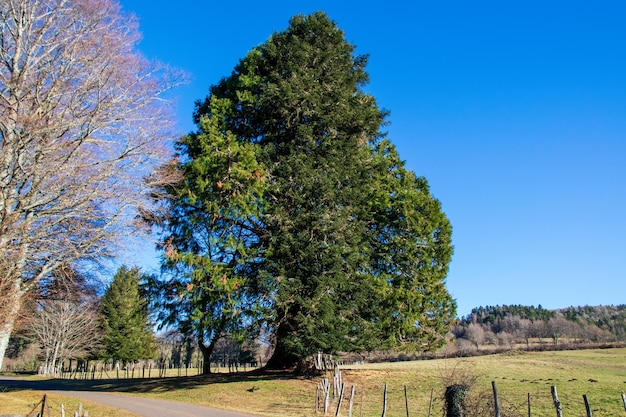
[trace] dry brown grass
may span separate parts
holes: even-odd
[[[137,415],[126,411],[85,400],[53,394],[47,394],[48,409],[51,416],[61,416],[61,404],[65,409],[66,415],[71,416],[79,409],[79,404],[82,404],[82,409],[88,412],[89,415],[95,417],[137,417]],[[45,392],[26,390],[2,391],[0,387],[0,415],[6,414],[25,415],[35,412],[41,412],[41,402]]]
[[[384,385],[388,386],[387,417],[406,416],[403,387],[407,387],[411,416],[424,416],[428,415],[431,391],[434,395],[431,416],[441,416],[443,403],[442,397],[446,384],[475,378],[471,400],[491,414],[491,382],[495,381],[498,388],[503,417],[527,416],[527,397],[530,392],[533,417],[553,417],[555,413],[550,392],[550,386],[556,385],[565,416],[580,416],[585,414],[582,395],[587,394],[596,416],[612,416],[625,414],[620,393],[626,390],[626,348],[569,351],[541,352],[527,352],[513,351],[501,354],[468,358],[370,364],[342,368],[342,373],[346,389],[346,396],[341,415],[347,417],[348,397],[351,385],[355,386],[354,416],[372,417],[381,417]],[[241,411],[269,417],[311,417],[316,415],[314,410],[316,387],[322,377],[307,378],[278,373],[264,374],[224,374],[192,377],[136,380],[80,381],[82,388],[106,390]],[[71,389],[73,381],[62,381]],[[330,414],[334,415],[336,400]]]

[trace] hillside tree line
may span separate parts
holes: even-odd
[[[557,346],[565,340],[569,343],[601,343],[621,341],[626,341],[626,305],[569,307],[564,309],[548,310],[540,306],[504,305],[500,306],[490,306],[474,308],[471,313],[460,319],[453,331],[455,338],[470,342],[476,347],[487,344],[506,347],[516,342],[521,341],[529,346],[532,339],[536,343],[544,339]]]

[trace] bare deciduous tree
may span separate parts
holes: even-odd
[[[566,320],[563,316],[559,315],[552,318],[546,323],[546,327],[548,334],[553,340],[554,345],[557,346],[559,343],[561,337],[566,337],[571,335],[575,329],[573,326],[577,326],[574,323]]]
[[[475,344],[476,348],[479,348],[480,345],[484,343],[486,335],[486,331],[480,324],[474,323],[470,323],[470,325],[466,328],[465,333],[465,338],[471,341]]]
[[[40,281],[62,265],[77,261],[97,260],[110,255],[120,235],[130,235],[137,207],[146,202],[144,180],[155,166],[161,166],[168,157],[164,140],[172,138],[170,107],[161,95],[180,81],[180,77],[162,65],[146,59],[134,49],[139,39],[136,18],[123,14],[116,0],[4,0],[0,3],[0,253],[2,257],[0,264],[0,367],[24,295],[35,289]]]
[[[30,332],[33,338],[38,341],[45,357],[44,365],[39,369],[42,374],[56,374],[64,359],[81,359],[86,357],[96,349],[100,340],[98,316],[93,305],[63,300],[47,300],[44,304],[40,305],[30,323]]]
[[[530,344],[530,338],[533,337],[533,325],[530,319],[520,319],[519,324],[519,334],[525,341],[527,348],[529,348]]]

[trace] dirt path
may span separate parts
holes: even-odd
[[[51,381],[27,381],[4,377],[0,377],[0,387],[32,389],[32,390],[43,391],[85,399],[132,412],[140,416],[149,417],[252,417],[254,415],[222,410],[185,403],[168,401],[113,393],[90,391],[76,391],[60,390],[58,385]]]

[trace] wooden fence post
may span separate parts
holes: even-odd
[[[407,387],[405,384],[404,388],[405,404],[406,413],[406,417],[410,417],[409,407],[408,398]]]
[[[494,399],[495,417],[500,417],[500,411],[498,395],[497,386],[495,381],[492,381],[492,387]]]
[[[386,416],[387,402],[387,395],[388,387],[386,382],[384,386],[383,406],[382,416],[380,417],[384,417]]]
[[[343,400],[344,389],[344,385],[342,381],[340,390],[339,395],[338,403],[335,415],[335,417],[338,417],[339,415]]]
[[[429,402],[428,417],[430,417],[431,413],[433,400],[434,388],[431,388],[430,400]]]
[[[531,417],[531,395],[529,392],[527,395],[528,413],[528,417]]]
[[[334,369],[333,384],[333,397],[332,395],[333,401],[336,397],[338,392],[342,389],[343,383],[343,382],[340,369],[338,364],[336,364]]]
[[[363,385],[361,394],[360,411],[360,417],[362,417],[363,413],[363,409],[364,395],[364,387]]]
[[[328,414],[327,413],[330,401],[330,384],[329,380],[325,377],[324,384],[325,391],[324,402],[324,415]]]
[[[557,389],[555,385],[551,386],[551,391],[555,408],[557,417],[562,417],[562,409],[560,401],[558,400]]]
[[[355,387],[353,384],[351,388],[351,393],[349,402],[349,406],[348,417],[352,417],[353,403],[355,391]]]
[[[343,381],[342,374],[338,363],[335,366],[335,372],[337,373],[338,377],[338,382],[339,382],[338,386],[341,387],[343,392]]]
[[[44,417],[44,413],[47,407],[47,394],[44,394],[43,398],[41,402],[41,409],[40,416],[43,417]]]
[[[590,405],[587,397],[586,394],[583,394],[583,398],[586,410],[587,416],[588,417],[592,417],[592,413]]]

